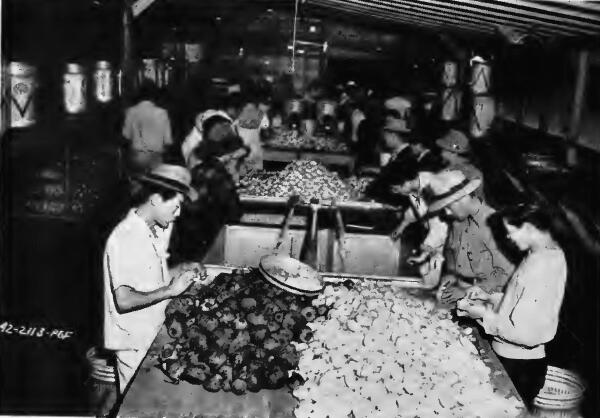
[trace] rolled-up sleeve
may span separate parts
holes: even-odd
[[[480,322],[487,333],[509,342],[526,347],[533,347],[546,343],[554,338],[557,330],[559,313],[563,298],[566,279],[566,264],[563,257],[541,257],[528,265],[526,270],[520,271],[520,281],[524,283],[508,302],[502,301],[497,312],[487,311]],[[504,304],[509,303],[510,307]]]
[[[140,277],[140,272],[138,258],[135,249],[139,245],[139,241],[136,241],[132,233],[125,233],[120,236],[118,240],[112,240],[107,243],[105,254],[105,261],[110,277],[110,281],[113,291],[122,286],[128,286],[136,289],[139,283]]]

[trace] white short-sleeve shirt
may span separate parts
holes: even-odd
[[[150,292],[167,285],[170,281],[166,262],[167,256],[164,233],[156,237],[144,220],[131,210],[125,219],[118,224],[109,237],[104,254],[104,347],[111,350],[145,350],[149,348],[165,319],[165,310],[168,300],[134,311],[123,313],[118,312],[115,305],[114,291],[121,286],[128,286],[140,292]]]

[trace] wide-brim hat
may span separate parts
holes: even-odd
[[[436,181],[432,181],[430,184],[431,191],[433,192],[432,201],[427,210],[431,213],[436,212],[472,193],[480,187],[482,183],[481,179],[468,179],[461,171],[448,171],[436,176]]]
[[[183,194],[188,200],[195,201],[198,197],[198,193],[191,185],[191,175],[188,169],[182,166],[166,164],[160,164],[149,172],[139,175],[136,177],[139,181],[159,186],[168,190],[172,190]]]
[[[436,145],[442,149],[456,154],[463,155],[471,153],[471,147],[470,142],[468,138],[465,134],[460,131],[456,130],[450,130],[447,134],[440,138],[436,140]]]
[[[384,125],[382,130],[387,131],[401,133],[410,133],[411,131],[407,119],[400,119],[391,117],[387,117]]]
[[[387,99],[384,103],[384,108],[387,110],[393,110],[404,117],[407,117],[410,113],[413,106],[413,102],[412,98],[408,97],[400,96],[396,96]]]

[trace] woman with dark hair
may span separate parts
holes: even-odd
[[[156,85],[150,80],[144,80],[139,88],[136,105],[130,107],[126,111],[122,134],[128,142],[131,168],[135,171],[147,171],[162,163],[165,149],[173,143],[170,120],[167,111],[157,105],[159,91]]]
[[[212,245],[222,228],[226,223],[238,220],[242,213],[236,184],[238,180],[240,167],[250,150],[243,143],[240,137],[231,130],[231,122],[219,115],[209,118],[203,126],[207,136],[194,151],[191,168],[192,180],[191,186],[198,192],[199,198],[194,202],[183,206],[179,222],[175,225],[172,243],[172,261],[177,262],[200,261]]]
[[[557,240],[557,232],[553,216],[537,204],[522,204],[497,213],[502,219],[508,237],[525,255],[507,284],[504,292],[490,294],[475,286],[468,290],[466,298],[458,301],[457,306],[459,315],[468,316],[477,320],[483,327],[486,333],[494,338],[492,346],[527,406],[531,408],[533,400],[543,386],[547,369],[546,344],[553,340],[557,332],[560,311],[564,295],[567,276],[567,263],[564,253]]]

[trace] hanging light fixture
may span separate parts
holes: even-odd
[[[296,42],[297,26],[298,12],[299,4],[300,0],[295,0],[295,10],[294,14],[293,31],[292,50],[292,54],[291,73],[295,73],[295,62]]]

